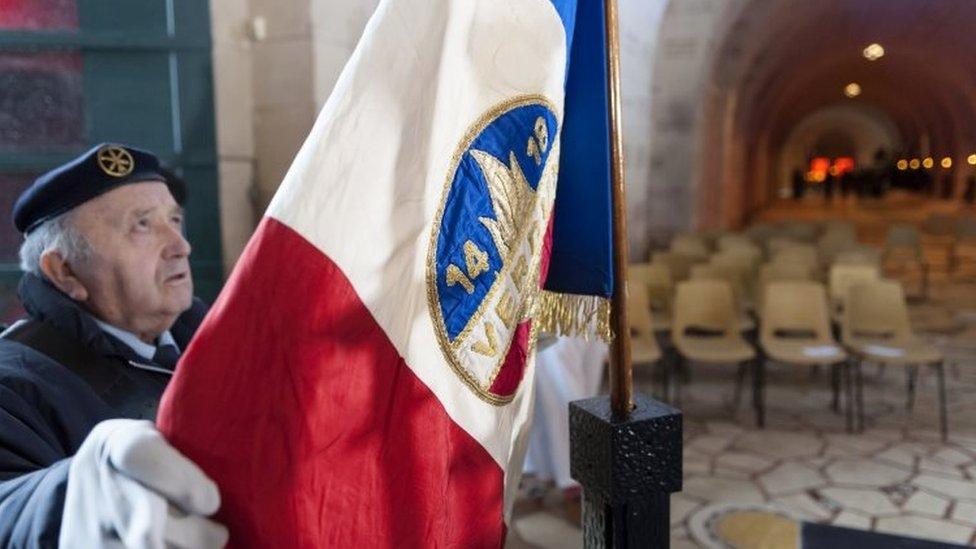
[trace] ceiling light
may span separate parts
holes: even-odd
[[[953,163],[952,159],[949,157],[944,157],[941,161],[941,165],[943,168],[948,169],[952,167]]]
[[[934,165],[934,160],[930,157],[926,157],[922,162],[922,166],[927,169],[931,169]]]
[[[910,161],[909,165],[910,165],[911,169],[916,170],[920,167],[920,163],[919,159],[915,158]]]
[[[976,154],[970,154],[967,160],[970,165],[976,165]]]
[[[885,52],[884,48],[880,44],[876,43],[872,43],[863,50],[864,57],[870,61],[875,61],[879,59],[884,56]]]
[[[908,161],[905,159],[900,159],[897,163],[897,169],[903,171],[907,169],[908,167]]]
[[[860,85],[856,83],[849,83],[844,89],[844,94],[849,98],[854,98],[860,95],[862,90]]]

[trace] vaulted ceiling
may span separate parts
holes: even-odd
[[[713,68],[713,81],[725,89],[735,90],[737,98],[736,124],[745,140],[757,140],[764,135],[775,148],[804,117],[828,105],[856,101],[885,111],[896,124],[910,153],[929,143],[928,153],[953,155],[976,149],[976,0],[744,0],[719,47]],[[883,45],[886,54],[875,62],[868,61],[861,53],[871,42]],[[844,87],[853,81],[861,85],[862,94],[850,100],[843,95]]]

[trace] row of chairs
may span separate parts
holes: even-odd
[[[827,366],[831,371],[834,410],[838,410],[841,385],[846,389],[848,429],[862,429],[864,424],[862,363],[907,366],[909,383],[908,407],[914,402],[915,386],[919,367],[930,366],[935,368],[938,378],[941,433],[947,437],[947,412],[943,358],[939,351],[916,336],[912,330],[902,287],[896,282],[870,276],[850,281],[839,304],[831,304],[825,286],[816,280],[790,279],[769,280],[762,289],[762,305],[757,309],[758,331],[745,326],[731,282],[721,279],[697,278],[677,283],[673,298],[673,310],[669,325],[655,323],[651,295],[655,291],[651,265],[641,265],[631,270],[628,311],[633,339],[632,353],[635,364],[661,364],[665,395],[671,395],[673,374],[687,366],[688,361],[738,365],[734,402],[738,404],[745,378],[751,369],[753,405],[759,426],[765,423],[765,370],[767,361],[804,366]],[[676,387],[675,398],[680,398],[680,387]]]

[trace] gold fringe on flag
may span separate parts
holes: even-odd
[[[609,343],[613,337],[610,321],[611,300],[597,296],[565,294],[543,291],[538,296],[536,321],[540,332],[554,335],[582,337],[588,339],[595,336]]]

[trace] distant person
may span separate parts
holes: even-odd
[[[967,179],[966,183],[965,190],[963,197],[964,201],[969,205],[973,205],[976,200],[976,175],[970,175]]]
[[[824,193],[825,199],[829,201],[832,200],[836,184],[837,184],[837,177],[831,173],[828,172],[824,181]]]
[[[854,176],[853,172],[848,171],[841,175],[839,183],[841,196],[844,198],[847,198],[853,189],[854,183]]]
[[[805,188],[806,184],[802,170],[798,169],[795,169],[792,174],[792,178],[793,198],[796,200],[801,200],[805,193]]]
[[[947,174],[943,177],[941,191],[941,195],[942,199],[947,200],[952,200],[955,195],[955,187],[953,175]]]

